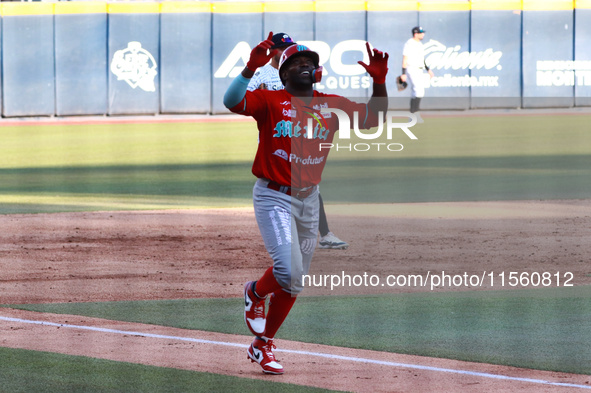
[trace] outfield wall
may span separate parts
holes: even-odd
[[[233,78],[242,70],[252,47],[265,37],[268,31],[285,32],[318,52],[325,71],[318,90],[354,97],[369,95],[371,81],[356,60],[367,59],[364,43],[367,39],[376,47],[390,53],[390,75],[388,82],[392,109],[408,108],[409,91],[396,92],[394,79],[400,72],[403,43],[411,37],[410,29],[418,24],[426,29],[425,45],[428,63],[435,73],[422,104],[423,109],[512,108],[591,106],[591,0],[483,0],[461,1],[357,0],[319,0],[314,1],[248,2],[116,2],[1,2],[2,113],[4,117],[39,116],[160,114],[169,113],[225,113],[221,98]]]

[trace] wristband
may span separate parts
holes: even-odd
[[[250,61],[250,59],[248,63],[247,61],[246,68],[247,68],[254,73],[255,72],[257,71],[258,67],[253,66]]]
[[[404,66],[402,69],[402,75],[406,74],[406,69]]]

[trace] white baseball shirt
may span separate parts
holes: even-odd
[[[424,68],[425,70],[425,61],[424,48],[421,42],[411,38],[405,44],[403,48],[403,56],[406,56],[407,82],[411,92],[411,97],[422,98],[425,94],[425,89],[428,84],[428,79],[425,79]]]
[[[403,56],[407,56],[407,68],[416,67],[420,68],[424,67],[425,57],[423,44],[411,37],[405,44],[403,48]]]
[[[261,83],[265,83],[266,87],[265,90],[280,90],[284,89],[284,87],[279,76],[279,71],[270,64],[268,64],[258,69],[253,76],[250,81],[247,88],[248,91],[252,91],[257,89],[260,87]]]

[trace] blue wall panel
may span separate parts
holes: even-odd
[[[2,67],[1,65],[3,61],[3,52],[0,46],[0,113],[2,113],[3,103],[3,92],[2,87],[3,83],[3,76]],[[3,26],[1,18],[0,19],[0,44],[1,46],[3,34],[2,31],[2,26]]]
[[[213,68],[212,97],[212,113],[229,113],[223,104],[223,96],[231,82],[244,68],[249,58],[252,48],[261,42],[263,18],[261,12],[245,12],[241,13],[217,12],[215,7],[232,7],[233,3],[214,4],[213,23],[213,34],[212,38],[213,52],[212,64]]]
[[[54,56],[53,35],[54,31],[53,20],[53,15],[22,15],[14,16],[10,15],[3,18],[2,48],[3,52],[3,116],[23,116],[54,115],[55,109]]]
[[[160,77],[161,89],[161,112],[166,113],[206,113],[210,111],[211,71],[211,13],[191,12],[189,13],[162,13],[161,18],[161,73]]]
[[[109,66],[109,114],[155,114],[160,112],[159,81],[160,77],[159,56],[159,21],[160,17],[158,13],[110,13],[109,18],[109,33],[108,44]]]
[[[556,68],[552,61],[573,61],[573,11],[549,11],[525,10],[523,14],[523,62],[522,66],[523,84],[523,96],[522,103],[523,107],[553,107],[572,106],[574,102],[574,72]]]
[[[107,17],[106,12],[102,14],[55,14],[56,101],[56,114],[61,116],[66,115],[76,115],[107,114]]]
[[[591,9],[577,9],[575,12],[575,40],[574,55],[575,63],[572,68],[576,68],[575,73],[575,105],[580,106],[591,106]]]
[[[291,36],[294,41],[310,41],[314,40],[314,13],[311,11],[300,11],[294,12],[289,11],[285,12],[265,12],[263,15],[263,35],[265,39],[269,31],[276,33],[283,32]]]
[[[515,108],[521,106],[521,74],[515,71],[521,68],[521,13],[508,10],[472,10],[471,17],[471,42],[470,53],[476,60],[470,64],[471,86],[471,108],[511,107]]]
[[[469,69],[463,59],[469,51],[470,11],[420,11],[419,16],[419,23],[426,31],[423,42],[425,49],[425,58],[427,64],[433,71],[435,75],[430,81],[430,87],[426,89],[425,97],[421,104],[421,109],[468,109],[470,101]],[[409,37],[412,26],[409,26]]]
[[[390,54],[388,88],[391,98],[390,109],[408,109],[409,91],[397,92],[394,81],[400,73],[402,48],[413,26],[422,25],[426,30],[427,61],[436,73],[421,105],[422,109],[456,109],[500,107],[562,107],[591,105],[591,10],[583,3],[574,11],[568,1],[547,3],[548,11],[538,2],[514,2],[516,9],[494,10],[495,3],[473,2],[471,12],[466,2],[428,2],[367,0],[253,3],[249,2],[145,2],[89,3],[90,11],[72,3],[48,3],[44,2],[2,3],[3,16],[0,25],[1,58],[0,101],[3,117],[106,114],[113,115],[172,113],[228,113],[221,100],[232,79],[242,71],[253,47],[266,37],[268,31],[285,32],[318,52],[326,72],[317,90],[353,97],[366,97],[371,90],[371,79],[356,62],[366,56],[365,41]]]
[[[376,48],[389,54],[387,84],[388,93],[390,98],[389,103],[389,107],[393,109],[405,110],[409,110],[410,89],[406,89],[398,93],[395,80],[401,74],[402,62],[402,53],[405,42],[411,37],[411,29],[418,24],[418,11],[375,11],[368,12],[368,21],[367,25],[368,33],[368,41]]]

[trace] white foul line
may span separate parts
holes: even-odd
[[[516,377],[487,373],[419,365],[376,360],[374,359],[344,356],[331,354],[296,350],[276,349],[275,352],[280,352],[355,362],[421,370],[422,370],[482,377],[487,378],[547,385],[553,386],[578,388],[591,390],[591,386],[578,384],[554,382],[538,379]],[[243,348],[247,348],[250,345],[234,343],[193,338],[138,332],[112,329],[89,326],[65,324],[50,322],[29,320],[0,316],[0,320],[30,324],[86,330],[107,333],[165,339],[198,343]]]

